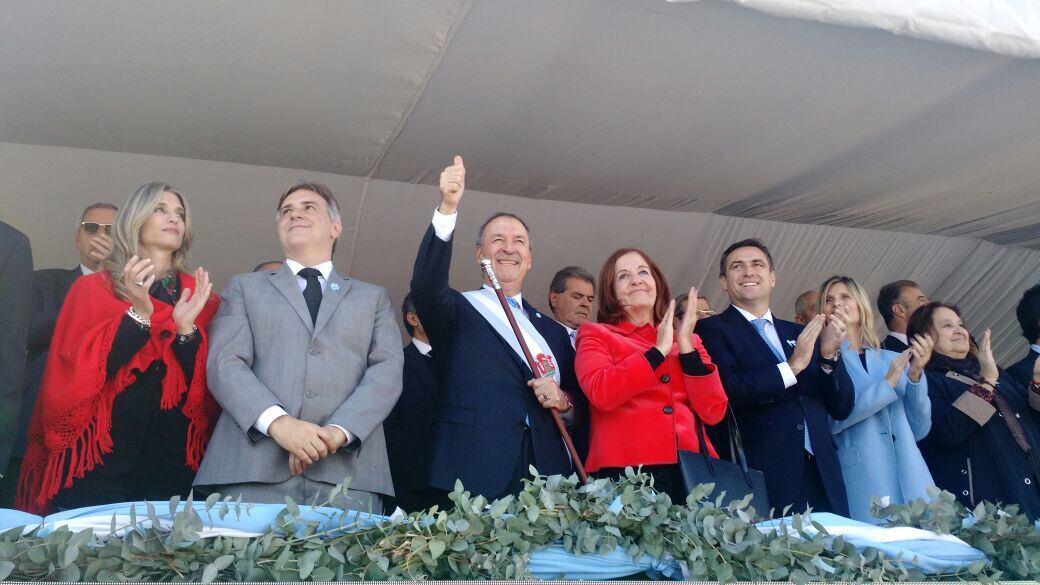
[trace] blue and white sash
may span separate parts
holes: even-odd
[[[519,356],[522,363],[527,364],[527,360],[497,296],[493,290],[485,287],[478,290],[463,292],[462,294]],[[542,372],[535,372],[536,376],[549,375],[544,372],[550,372],[557,384],[561,381],[558,363],[549,345],[525,315],[519,311],[513,311],[514,315],[528,348]]]

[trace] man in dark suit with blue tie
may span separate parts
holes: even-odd
[[[1025,388],[1029,387],[1031,381],[1035,380],[1034,374],[1035,368],[1040,357],[1040,284],[1032,287],[1025,292],[1016,309],[1016,315],[1025,338],[1030,345],[1030,351],[1023,359],[1007,368],[1008,373]]]
[[[395,496],[384,501],[385,510],[391,514],[397,506],[406,512],[425,510],[436,502],[437,495],[428,487],[427,474],[433,425],[438,403],[436,378],[433,366],[432,346],[417,313],[410,293],[402,302],[402,315],[405,327],[411,339],[404,349],[403,391],[394,408],[383,424],[387,442],[387,451],[394,488]]]
[[[848,515],[847,496],[827,416],[843,421],[850,414],[855,400],[850,380],[838,385],[834,379],[847,374],[836,360],[845,323],[819,315],[804,326],[775,318],[769,308],[769,299],[776,280],[772,258],[767,247],[757,240],[751,239],[732,244],[723,254],[720,264],[720,282],[732,305],[718,316],[698,321],[697,332],[718,370],[740,429],[750,466],[764,472],[770,504],[779,516],[789,504],[792,512],[802,512],[810,505],[813,510]],[[818,337],[821,355],[831,359],[817,360],[815,346]]]
[[[429,473],[429,485],[445,493],[460,479],[467,490],[491,499],[519,492],[532,464],[540,474],[570,474],[572,469],[564,444],[549,413],[552,408],[564,414],[574,410],[568,391],[577,392],[569,339],[562,326],[527,303],[520,294],[524,277],[531,266],[531,239],[526,225],[517,215],[496,213],[480,227],[474,260],[489,259],[540,371],[535,375],[528,366],[495,293],[488,287],[461,293],[449,287],[448,279],[458,206],[464,191],[465,170],[461,157],[455,157],[455,162],[442,173],[440,183],[441,200],[418,251],[410,289],[420,319],[434,349],[434,363],[440,400],[435,417]]]

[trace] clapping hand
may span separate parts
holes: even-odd
[[[816,341],[823,329],[826,317],[821,314],[815,317],[807,323],[798,338],[794,349],[791,356],[787,361],[793,372],[796,375],[806,368],[811,360]]]
[[[681,322],[680,321],[677,341],[679,346],[679,352],[685,354],[693,351],[692,336],[698,319],[696,307],[696,303],[698,292],[696,287],[691,287],[687,299],[687,309],[684,313]]]
[[[845,335],[849,318],[848,314],[844,307],[836,307],[826,318],[826,323],[820,335],[820,341],[821,345],[820,349],[821,355],[828,357],[832,356],[838,352]]]
[[[991,341],[991,331],[987,328],[984,332],[979,349],[979,354],[978,358],[981,370],[982,381],[991,385],[994,390],[998,380],[999,372],[992,352]]]
[[[900,380],[904,371],[907,367],[911,358],[911,349],[907,349],[899,354],[890,364],[885,377],[889,386],[897,391],[897,394],[902,395],[900,391]]]
[[[152,315],[154,308],[149,293],[150,288],[156,279],[154,266],[151,260],[147,258],[140,258],[136,255],[132,255],[123,268],[122,281],[126,289],[128,298],[134,311],[143,318],[148,319]]]
[[[463,195],[465,187],[465,169],[462,156],[455,155],[453,164],[445,168],[440,177],[439,185],[441,196],[441,202],[438,209],[440,213],[449,215],[455,212]]]
[[[675,301],[671,300],[668,308],[657,329],[657,341],[655,347],[660,351],[663,356],[668,356],[671,350],[674,339],[674,330],[673,326],[675,306]]]
[[[185,336],[193,332],[195,321],[208,300],[212,289],[212,284],[208,273],[200,266],[195,272],[196,288],[194,292],[189,288],[184,288],[173,310],[173,319],[180,334]]]
[[[914,335],[914,338],[910,342],[910,346],[909,350],[912,355],[908,375],[911,382],[916,383],[919,381],[925,366],[930,360],[934,346],[934,342],[929,334]]]

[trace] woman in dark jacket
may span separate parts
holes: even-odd
[[[602,268],[599,281],[599,323],[585,323],[578,332],[575,368],[580,384],[590,403],[590,446],[586,469],[600,477],[619,477],[627,466],[641,466],[654,477],[657,490],[668,493],[674,502],[685,502],[686,495],[678,462],[678,449],[699,452],[698,426],[718,423],[724,416],[728,400],[715,367],[694,331],[697,311],[686,311],[676,333],[673,329],[674,306],[666,280],[657,265],[638,249],[621,249],[612,254]],[[705,445],[710,456],[717,456],[709,441]],[[689,298],[696,299],[696,289],[691,289]]]
[[[964,506],[972,507],[982,500],[1019,505],[1019,510],[1034,520],[1040,518],[1040,483],[1038,479],[1040,436],[1031,413],[1027,391],[997,368],[992,353],[989,329],[983,334],[980,347],[976,350],[955,306],[932,302],[915,311],[908,324],[908,338],[929,333],[935,342],[933,354],[925,369],[932,414],[931,431],[919,445],[937,486],[953,493]]]

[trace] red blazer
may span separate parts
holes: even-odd
[[[716,368],[697,335],[693,335],[692,341],[709,373],[701,376],[690,376],[683,374],[678,356],[678,345],[674,344],[664,362],[654,371],[643,354],[656,344],[657,332],[651,324],[637,327],[626,320],[615,325],[588,323],[581,327],[577,337],[575,368],[580,386],[590,402],[590,448],[585,468],[592,473],[602,468],[678,463],[678,448],[698,452],[699,448],[691,407],[705,424],[714,425],[723,419],[728,401]],[[708,454],[718,456],[708,441]]]

